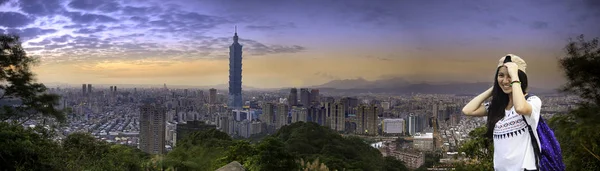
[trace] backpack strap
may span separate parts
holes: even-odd
[[[527,125],[527,126],[531,141],[531,145],[533,146],[534,150],[535,162],[537,170],[538,169],[540,169],[539,160],[540,155],[541,151],[539,146],[537,142],[537,138],[536,138],[532,128],[530,124],[527,121],[524,115],[521,115],[523,119],[523,120]],[[525,97],[526,100],[533,95],[528,94]]]

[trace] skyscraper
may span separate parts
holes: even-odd
[[[276,106],[272,103],[264,103],[262,106],[263,113],[261,117],[261,121],[263,121],[268,126],[272,125],[273,123],[275,112]]]
[[[288,124],[288,118],[289,108],[287,104],[278,104],[276,113],[277,113],[276,119],[277,127],[278,128],[279,128]]]
[[[296,88],[292,88],[291,87],[290,92],[288,99],[288,105],[291,106],[296,106],[298,103],[298,99],[297,95],[298,96],[297,90]]]
[[[147,99],[144,103],[140,108],[140,137],[139,148],[143,151],[150,154],[163,154],[165,151],[165,140],[166,118],[166,109],[161,105],[157,105],[156,101]]]
[[[339,102],[335,102],[337,103],[325,103],[324,107],[325,107],[327,118],[326,116],[330,128],[333,130],[338,131],[344,131],[345,129],[345,117],[344,112],[345,114],[345,109],[343,103]]]
[[[91,94],[92,92],[92,84],[87,84],[87,88],[88,94]]]
[[[314,102],[318,103],[316,104],[320,103],[319,94],[319,89],[311,89],[310,98],[311,96],[311,103]]]
[[[310,106],[311,99],[311,95],[309,89],[305,88],[301,88],[300,91],[300,100],[301,106],[302,104],[305,108],[306,107]]]
[[[86,85],[86,84],[83,84],[82,87],[82,92],[84,96],[87,92]]]
[[[237,26],[233,38],[233,43],[230,47],[230,56],[229,61],[230,59],[229,80],[229,90],[228,107],[234,109],[242,109],[243,104],[242,99],[242,45],[238,43]]]
[[[217,90],[213,88],[212,88],[210,89],[209,90],[209,104],[216,104],[217,102]]]

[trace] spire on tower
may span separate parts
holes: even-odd
[[[235,28],[234,32],[235,31],[233,39],[235,44],[236,43],[238,42],[237,28],[237,25],[236,24]]]

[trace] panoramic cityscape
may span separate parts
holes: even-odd
[[[569,136],[583,137],[600,135],[568,132],[600,126],[596,114],[576,114],[581,110],[594,113],[598,104],[596,72],[600,52],[597,39],[600,2],[584,0],[575,2],[551,1],[544,3],[533,1],[514,2],[420,1],[228,1],[172,1],[0,0],[0,64],[3,68],[0,103],[1,135],[9,138],[0,141],[0,170],[357,170],[493,170],[492,152],[483,139],[488,117],[467,117],[465,106],[488,88],[500,86],[497,63],[501,57],[514,53],[527,61],[526,92],[541,98],[542,107],[539,113],[555,132],[568,170],[588,170],[600,165],[596,140],[576,140],[581,147],[566,146]],[[584,158],[588,165],[577,163],[577,158]],[[61,151],[45,155],[44,150]]]

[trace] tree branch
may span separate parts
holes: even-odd
[[[586,147],[582,144],[584,143],[580,143],[580,144],[584,149],[598,160],[600,161],[600,157],[599,156],[595,154]]]

